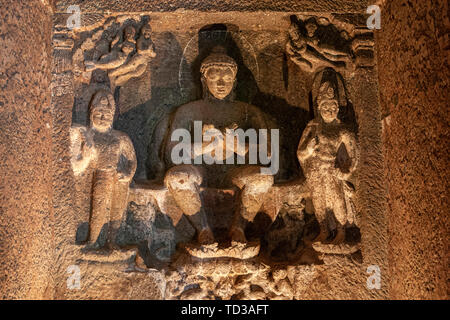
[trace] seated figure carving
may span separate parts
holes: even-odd
[[[136,170],[136,160],[135,151],[132,142],[125,133],[112,129],[115,111],[114,99],[111,93],[101,90],[96,93],[90,106],[90,126],[87,128],[83,126],[72,126],[71,131],[71,150],[72,154],[71,165],[76,176],[90,169],[92,173],[92,196],[89,226],[88,247],[97,248],[101,245],[98,241],[102,228],[110,222],[114,188],[115,183],[124,183],[128,185],[133,177]]]
[[[358,159],[358,149],[355,135],[338,119],[339,106],[335,90],[330,82],[324,82],[319,89],[317,100],[319,118],[309,122],[302,135],[298,148],[297,155],[307,181],[311,194],[316,217],[320,225],[320,233],[316,240],[323,243],[342,243],[345,239],[345,225],[357,223],[355,219],[355,210],[352,198],[354,190],[352,184],[347,180],[356,168]],[[343,157],[348,161],[340,161]],[[337,220],[337,225],[333,219]]]
[[[204,98],[178,107],[172,117],[163,151],[166,163],[169,168],[165,175],[164,182],[177,204],[197,231],[198,245],[210,245],[216,243],[215,237],[209,224],[205,211],[205,205],[200,187],[226,188],[235,186],[239,193],[239,204],[234,214],[229,235],[232,245],[240,245],[248,243],[244,232],[246,225],[254,219],[262,205],[266,194],[274,182],[273,175],[265,173],[260,163],[252,164],[236,164],[226,160],[237,155],[244,157],[249,155],[249,149],[259,146],[249,142],[241,143],[242,148],[236,147],[236,140],[225,134],[231,130],[268,129],[268,121],[265,114],[256,107],[252,105],[234,100],[233,91],[236,84],[236,76],[238,69],[236,62],[226,54],[224,47],[216,47],[210,55],[203,60],[200,69]],[[172,140],[173,133],[177,130],[182,129],[192,134],[196,127],[201,121],[202,126],[199,131],[203,138],[199,144],[189,143],[188,149],[193,151],[189,156],[192,162],[175,163],[172,158],[175,148],[182,142]],[[208,164],[195,161],[208,153],[212,154],[211,147],[219,136],[210,137],[211,132],[227,137],[223,147],[224,151],[214,155],[215,159],[219,159],[224,162]],[[270,150],[270,140],[265,146]],[[210,135],[209,139],[205,138]]]

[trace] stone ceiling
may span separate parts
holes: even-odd
[[[160,11],[192,10],[201,11],[273,11],[296,12],[322,12],[345,13],[359,13],[364,12],[369,4],[368,0],[247,0],[243,1],[229,0],[212,0],[208,1],[200,0],[162,0],[158,1],[138,0],[129,1],[123,0],[102,0],[94,1],[90,0],[86,1],[80,0],[61,0],[55,2],[56,12],[65,12],[67,7],[71,5],[79,5],[83,12],[97,13],[110,12],[129,12]]]

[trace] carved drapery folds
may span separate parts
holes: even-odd
[[[354,175],[359,159],[359,151],[354,120],[351,113],[352,107],[347,100],[344,83],[341,76],[332,69],[328,68],[316,75],[312,91],[315,114],[315,118],[309,122],[303,133],[298,146],[297,156],[306,178],[307,183],[311,193],[311,198],[314,208],[314,213],[320,225],[320,233],[314,241],[313,247],[319,252],[334,253],[352,253],[359,249],[358,244],[360,240],[359,229],[359,217],[355,203],[355,179]]]
[[[90,184],[92,192],[91,197],[91,206],[89,218],[88,245],[94,249],[102,247],[110,234],[110,228],[116,218],[121,218],[122,214],[126,207],[129,185],[136,169],[136,157],[134,148],[131,141],[127,135],[119,131],[112,129],[115,110],[115,103],[112,94],[106,91],[98,91],[94,96],[90,106],[90,126],[73,125],[70,132],[72,157],[71,162],[74,174],[78,176],[90,170],[89,176],[92,180]],[[118,207],[113,207],[113,200],[123,199]],[[100,238],[102,230],[106,237]]]

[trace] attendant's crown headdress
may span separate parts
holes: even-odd
[[[319,107],[322,103],[330,101],[334,101],[338,104],[337,98],[335,94],[335,90],[331,83],[327,81],[322,84],[319,90],[319,92],[317,98],[317,104]]]

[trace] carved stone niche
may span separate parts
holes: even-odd
[[[309,188],[315,215],[320,225],[321,235],[313,242],[313,248],[319,252],[331,254],[349,254],[357,252],[360,248],[361,237],[360,232],[360,213],[357,207],[356,188],[358,184],[356,172],[360,156],[358,138],[358,129],[352,104],[347,98],[347,90],[342,76],[333,69],[327,68],[315,75],[312,91],[314,114],[314,119],[309,122],[302,135],[297,152],[298,158],[306,178],[306,182]]]
[[[306,79],[293,79],[286,76],[285,40],[292,42],[288,53],[295,63],[297,56],[289,27],[289,15],[277,16],[284,29],[265,33],[266,45],[258,45],[258,31],[252,29],[240,32],[234,25],[218,25],[205,15],[206,27],[191,26],[192,32],[159,30],[154,35],[158,55],[139,62],[147,68],[143,73],[137,72],[124,83],[117,82],[112,72],[124,66],[136,56],[139,37],[148,21],[144,16],[118,15],[113,17],[103,17],[76,35],[73,55],[75,96],[72,133],[73,163],[79,163],[84,157],[95,160],[81,170],[76,166],[80,225],[74,257],[91,271],[93,284],[96,272],[102,273],[106,264],[122,277],[154,275],[161,280],[160,297],[168,299],[285,299],[320,298],[345,277],[361,280],[362,257],[358,200],[355,194],[358,184],[352,173],[358,159],[357,124],[346,86],[360,70],[353,72],[352,66],[361,66],[355,53],[356,27],[344,34],[350,24],[316,18],[317,28],[311,43],[321,55],[313,60]],[[178,129],[194,129],[196,119],[204,123],[199,132],[203,137],[232,128],[285,129],[287,121],[278,121],[283,109],[303,119],[289,119],[299,132],[281,132],[289,137],[291,153],[282,148],[283,155],[297,167],[291,175],[262,177],[260,167],[241,170],[237,175],[217,164],[214,168],[174,164],[171,158],[171,134]],[[88,106],[97,103],[96,93],[106,91],[110,106],[118,105],[111,120],[115,130],[104,143],[92,143],[92,129],[87,122]],[[110,167],[114,177],[96,182],[89,170],[97,168],[107,158],[97,154],[119,156]],[[95,238],[86,229],[96,211],[103,215],[107,236],[94,246],[102,232],[97,225]],[[151,157],[158,158],[149,164],[158,174],[146,180],[145,162]],[[342,211],[333,207],[334,200],[345,206],[345,219],[340,219]],[[301,33],[307,30],[300,15],[295,25]],[[127,171],[127,179],[118,185],[115,175]],[[254,84],[255,92],[244,91],[241,82]],[[340,38],[326,46],[331,31]],[[336,114],[328,123],[321,111]],[[298,99],[297,91],[311,92],[310,102],[307,94]],[[265,94],[258,86],[273,89],[272,95]],[[125,57],[122,48],[137,46]],[[324,207],[316,198],[332,199]],[[259,108],[260,104],[274,104],[274,109]],[[215,77],[227,79],[225,85],[216,83]],[[150,93],[150,72],[158,72],[159,77],[153,76]],[[156,146],[150,140],[151,133],[161,144]],[[289,92],[290,82],[300,86]],[[137,173],[133,180],[127,180],[135,169]],[[190,87],[184,85],[188,78],[192,80]],[[274,78],[266,79],[273,72],[278,72]],[[284,95],[290,102],[275,97]],[[333,55],[340,56],[336,61],[329,58]]]
[[[225,132],[225,128],[253,128],[268,130],[270,126],[266,115],[254,106],[235,100],[233,91],[236,84],[238,66],[234,59],[228,56],[224,47],[214,47],[200,64],[200,70],[204,93],[203,98],[176,108],[171,119],[161,151],[161,160],[165,165],[164,179],[141,183],[131,190],[130,197],[131,205],[128,212],[129,220],[134,220],[133,208],[145,208],[148,204],[169,221],[162,237],[166,239],[166,252],[174,254],[176,243],[180,248],[174,256],[158,260],[171,260],[176,259],[177,254],[187,255],[200,259],[225,259],[229,258],[242,260],[253,259],[260,260],[260,256],[266,256],[270,260],[317,260],[313,252],[309,252],[303,238],[305,224],[313,224],[313,219],[304,217],[304,211],[309,193],[302,178],[286,183],[274,183],[273,174],[262,174],[264,167],[254,165],[218,164],[217,160],[225,160],[215,157],[215,164],[201,162],[196,166],[190,160],[202,159],[205,153],[197,153],[195,148],[188,152],[191,165],[176,163],[173,157],[176,146],[172,137],[177,130],[190,130],[200,122],[199,134],[204,138],[213,127],[218,134]],[[147,253],[143,256],[146,266],[154,264],[153,240],[149,238],[147,248],[141,248]],[[223,89],[217,90],[214,73],[227,75],[230,79]],[[170,233],[175,233],[179,224],[184,230],[188,241]],[[238,154],[232,142],[231,150],[227,144],[226,149]],[[185,226],[191,224],[190,233],[186,234]],[[284,232],[280,232],[279,227],[283,226]],[[277,221],[276,225],[272,228],[273,221]]]
[[[228,235],[233,229],[239,205],[244,206],[245,193],[236,188],[215,188],[204,185],[193,168],[184,166],[173,171],[174,166],[166,174],[165,186],[159,181],[144,182],[131,189],[126,220],[122,227],[123,233],[119,232],[121,245],[139,245],[139,251],[136,262],[136,270],[145,270],[150,267],[162,270],[166,280],[165,298],[174,299],[289,299],[298,298],[303,284],[298,286],[295,279],[301,277],[310,266],[331,263],[360,264],[360,238],[354,196],[354,189],[350,176],[356,166],[358,158],[354,119],[344,109],[351,109],[346,97],[345,87],[342,77],[332,69],[327,69],[316,75],[313,89],[314,103],[318,107],[317,118],[308,125],[307,130],[314,126],[313,140],[318,138],[329,149],[315,154],[315,147],[311,155],[314,159],[311,170],[319,172],[318,176],[308,174],[309,163],[299,156],[306,178],[284,183],[274,183],[266,192],[259,195],[262,200],[257,215],[244,232],[248,240],[233,240],[235,235],[231,232],[231,244]],[[197,107],[204,113],[208,112],[209,97],[181,107],[177,110],[186,110],[195,117]],[[213,53],[204,60],[202,66],[234,64],[226,56]],[[194,212],[196,216],[204,210],[206,221],[201,222],[191,219],[190,206],[198,201],[201,207]],[[324,124],[321,110],[334,103],[334,119]],[[319,163],[323,157],[328,164],[332,156],[331,167],[335,169],[335,162],[343,165],[332,172],[328,170],[322,172],[323,164]],[[322,198],[329,199],[345,207],[320,207]],[[210,229],[213,233],[211,239],[202,238],[203,232]],[[174,188],[172,179],[180,179],[178,189]],[[309,132],[299,143],[309,143]],[[177,127],[176,112],[170,127]],[[323,217],[322,210],[330,210],[330,215]],[[342,177],[333,175],[342,171]],[[228,120],[229,115],[225,109],[224,114]],[[191,190],[190,174],[194,186]],[[344,222],[339,214],[346,216]],[[221,103],[234,103],[230,100]],[[186,120],[187,113],[181,119]]]

